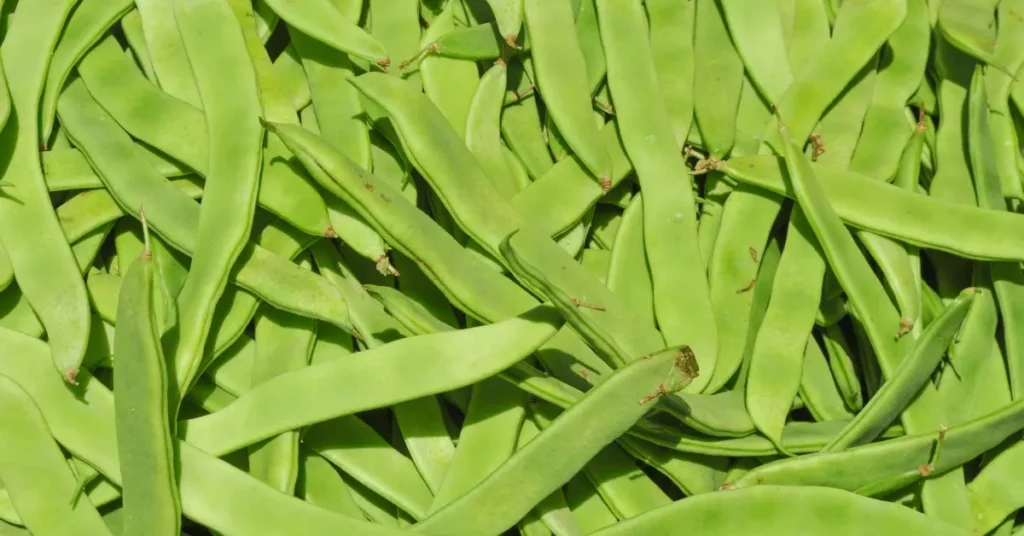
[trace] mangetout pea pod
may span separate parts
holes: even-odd
[[[502,371],[530,354],[555,334],[561,323],[553,307],[541,305],[513,319],[477,328],[405,339],[358,354],[350,359],[328,362],[278,376],[260,385],[220,412],[187,421],[183,424],[184,438],[191,443],[209,452],[221,455],[285,431],[337,417],[447,391],[471,384]],[[495,349],[485,358],[474,351],[485,343]],[[260,421],[250,420],[252,414],[262,414]],[[369,377],[378,378],[376,382],[365,382]]]
[[[892,533],[908,532],[924,534],[960,535],[967,536],[969,532],[901,506],[863,497],[847,492],[817,487],[800,487],[761,486],[756,488],[705,494],[679,501],[631,520],[613,525],[593,534],[600,536],[626,536],[636,534],[655,536],[670,536],[677,533],[682,525],[700,527],[701,533],[716,536],[739,534],[758,534],[787,533],[798,527],[800,532],[807,534],[861,535],[865,533],[865,519],[870,519],[871,532]]]
[[[563,485],[601,449],[623,433],[646,413],[661,396],[680,389],[696,375],[697,363],[688,347],[670,349],[634,360],[631,364],[612,375],[564,412],[547,428],[469,492],[413,527],[414,531],[430,534],[485,534],[498,533],[510,527],[549,494]]]
[[[160,341],[153,301],[154,268],[143,214],[143,230],[146,240],[141,256],[134,260],[123,277],[117,309],[118,328],[115,332],[115,412],[124,510],[124,529],[128,534],[177,535],[180,529],[181,515],[174,464],[173,428],[170,417],[167,367]]]

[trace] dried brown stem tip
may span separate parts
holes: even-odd
[[[812,144],[812,161],[816,162],[820,156],[826,152],[824,143],[823,139],[821,135],[817,133],[812,133],[809,138]]]
[[[603,306],[592,304],[583,300],[573,298],[569,300],[574,306],[582,308],[586,308],[601,312],[606,311],[606,308]]]
[[[901,338],[907,334],[911,331],[914,325],[914,320],[905,317],[900,319],[900,326],[896,336],[897,339]]]

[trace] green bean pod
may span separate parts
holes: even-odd
[[[143,229],[147,240],[141,255],[134,260],[125,274],[117,307],[119,329],[115,333],[115,399],[114,406],[122,484],[124,515],[124,530],[131,534],[176,535],[180,532],[181,508],[175,473],[175,446],[169,399],[169,379],[155,314],[153,295],[154,283],[154,270],[147,229]]]
[[[188,421],[184,428],[186,440],[210,452],[225,453],[288,430],[368,409],[386,406],[468,385],[501,371],[531,353],[555,333],[559,324],[552,307],[540,306],[521,316],[485,327],[400,340],[360,354],[360,358],[330,362],[281,375],[255,388],[225,410]],[[282,400],[295,407],[303,397],[311,397],[303,412],[280,411],[269,413],[256,408],[282,408]],[[482,360],[472,351],[482,341],[491,341],[497,351]],[[361,380],[367,374],[380,378],[387,376],[393,379],[370,385]],[[414,360],[421,373],[412,375],[407,374],[408,360]],[[252,411],[261,411],[266,417],[260,422],[252,422],[248,418]],[[338,382],[346,380],[354,384],[350,387],[341,388]],[[330,389],[318,389],[318,384],[335,386]],[[426,383],[429,374],[434,381]]]
[[[821,288],[812,283],[822,280],[825,270],[825,262],[803,210],[796,208],[791,215],[786,241],[772,288],[772,294],[762,323],[754,341],[745,392],[746,409],[757,428],[784,452],[781,435],[793,400],[799,391],[805,350],[814,323],[813,316],[821,295]]]
[[[967,315],[975,295],[974,289],[968,289],[955,300],[926,328],[890,379],[886,382],[842,432],[825,447],[822,451],[836,451],[872,441],[880,431],[890,424],[929,380]]]
[[[597,4],[602,38],[607,55],[609,88],[616,105],[616,113],[626,151],[634,165],[645,195],[644,214],[644,240],[654,288],[656,317],[669,345],[685,343],[692,347],[704,373],[688,386],[689,392],[700,392],[710,383],[718,352],[717,330],[698,244],[694,201],[684,162],[679,150],[664,103],[660,98],[651,47],[645,36],[644,12],[639,4],[614,0],[598,0]]]
[[[1024,219],[1014,214],[964,205],[906,190],[848,171],[810,164],[825,195],[843,221],[856,228],[864,229],[923,248],[933,249],[972,259],[989,261],[1006,260],[1024,260],[1024,238],[1018,238],[1018,229],[1024,228]],[[722,171],[741,183],[791,197],[794,190],[785,180],[777,158],[764,156],[749,157],[733,157],[723,164]]]
[[[629,521],[617,524],[594,533],[598,536],[623,536],[631,534],[648,534],[654,536],[668,536],[675,533],[681,524],[694,524],[710,535],[723,535],[745,533],[786,532],[796,525],[808,533],[827,533],[843,536],[863,533],[862,519],[869,516],[876,531],[900,532],[908,530],[923,533],[950,535],[967,535],[967,531],[900,506],[862,497],[851,493],[817,487],[761,486],[757,488],[704,495],[677,502]],[[740,510],[746,515],[734,515]]]
[[[146,48],[154,71],[155,81],[163,91],[197,108],[202,108],[201,100],[180,32],[174,9],[175,2],[169,2],[158,0],[142,0],[135,3],[140,16]]]
[[[686,348],[673,348],[645,358],[639,359],[609,378],[559,417],[543,432],[516,453],[470,492],[416,525],[413,530],[430,534],[474,534],[499,532],[508,528],[521,518],[536,504],[571,478],[585,463],[647,412],[650,402],[658,399],[661,393],[676,391],[692,378],[697,364]],[[596,427],[591,417],[597,413],[603,416]]]
[[[392,62],[384,46],[363,29],[347,19],[327,0],[319,0],[297,3],[284,0],[264,0],[267,6],[290,25],[339,51],[347,53],[373,63],[386,72]]]
[[[90,328],[87,293],[70,247],[62,236],[45,185],[39,159],[39,101],[44,90],[47,65],[64,23],[75,2],[63,0],[26,4],[17,15],[19,23],[12,25],[0,49],[10,100],[17,128],[8,123],[0,139],[0,153],[4,153],[6,183],[16,196],[0,196],[0,238],[9,255],[19,287],[46,329],[54,363],[60,374],[73,384],[85,352]]]
[[[57,100],[67,78],[73,68],[91,47],[100,40],[101,36],[135,5],[131,0],[119,0],[113,1],[95,0],[90,2],[83,2],[73,13],[67,22],[49,64],[41,106],[40,117],[42,146],[46,146],[53,129]]]

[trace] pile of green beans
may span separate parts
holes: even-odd
[[[1024,89],[1024,0],[0,0],[0,535],[199,536],[357,535],[560,536],[791,534],[1024,535]]]

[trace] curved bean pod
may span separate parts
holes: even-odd
[[[893,475],[916,471],[923,463],[935,466],[928,475],[940,475],[963,464],[995,446],[1024,427],[1024,403],[1016,402],[997,411],[949,429],[945,432],[940,456],[931,460],[938,430],[860,446],[840,452],[824,452],[817,455],[783,459],[759,467],[733,483],[735,488],[770,485],[825,486],[853,491],[881,482]],[[891,487],[890,492],[909,483],[904,482]],[[918,472],[913,480],[922,479],[926,476]]]
[[[470,105],[479,83],[479,75],[477,66],[474,61],[434,56],[427,56],[420,66],[420,73],[425,94],[424,100],[433,103],[461,139],[465,137],[465,128]],[[421,38],[425,42],[429,42],[456,28],[455,18],[456,10],[462,5],[448,2],[444,11],[431,25]],[[419,88],[396,77],[392,77],[396,83],[415,91],[420,97]],[[407,153],[414,150],[404,145],[409,142],[408,136],[399,128],[403,141],[403,147]],[[415,155],[410,155],[411,160],[415,160]]]
[[[610,182],[611,164],[600,138],[598,130],[591,116],[590,92],[587,80],[585,60],[574,31],[573,17],[568,1],[522,0],[526,26],[529,31],[533,49],[531,54],[535,68],[534,80],[543,94],[549,115],[567,144],[601,185]]]
[[[778,102],[789,87],[794,77],[788,62],[779,60],[787,57],[780,10],[779,6],[773,3],[759,3],[754,6],[738,0],[725,0],[719,3],[731,35],[735,36],[733,42],[755,86],[771,102]]]
[[[539,289],[606,362],[617,368],[624,366],[638,357],[663,348],[665,344],[660,333],[651,325],[645,325],[637,319],[630,308],[560,248],[545,237],[526,230],[516,232],[502,243],[501,250],[504,258],[516,275],[531,286]]]
[[[907,128],[904,112],[907,102],[920,84],[928,58],[930,40],[927,7],[925,0],[907,0],[907,16],[888,40],[888,64],[878,72],[871,100],[850,166],[851,170],[879,180],[887,180],[896,173],[901,151],[908,141],[912,130]]]
[[[255,71],[245,47],[244,37],[230,8],[226,4],[210,1],[191,1],[187,4],[176,2],[175,13],[180,31],[204,106],[210,143],[208,173],[190,272],[179,298],[181,324],[174,362],[177,385],[183,393],[197,375],[217,298],[223,293],[232,266],[241,253],[249,235],[259,181],[263,132],[258,122],[261,106]],[[231,84],[217,83],[229,79]]]
[[[95,0],[81,2],[67,22],[49,64],[44,91],[42,96],[40,117],[42,127],[41,142],[44,147],[52,132],[58,96],[70,72],[90,48],[126,13],[135,5],[132,0]]]
[[[282,375],[257,387],[224,410],[211,415],[190,420],[183,426],[186,440],[212,453],[226,453],[285,431],[336,417],[446,391],[474,383],[505,369],[531,353],[555,333],[559,324],[554,310],[548,306],[539,306],[521,316],[491,325],[462,331],[404,339],[358,355],[358,359],[334,361]],[[308,396],[307,412],[273,412],[271,408],[281,408],[283,400],[293,407],[301,407],[300,400]],[[483,360],[472,350],[480,345],[480,341],[488,341],[497,351]],[[381,378],[382,383],[368,384],[360,378],[372,377]],[[259,423],[248,418],[254,412],[265,415]],[[352,387],[340,388],[338,381],[353,381]],[[417,374],[408,374],[410,363],[422,371]],[[428,375],[434,376],[433,381],[427,383]],[[329,389],[314,386],[334,386]]]
[[[10,187],[17,192],[17,199],[7,196],[0,197],[0,237],[10,257],[19,286],[49,334],[53,363],[69,383],[73,383],[85,353],[90,327],[87,293],[70,247],[62,237],[45,185],[39,159],[39,100],[43,92],[47,65],[64,23],[75,2],[64,0],[49,0],[25,5],[17,15],[18,23],[11,25],[0,51],[14,116],[0,136],[0,151],[7,162],[4,174]]]
[[[829,203],[847,224],[924,248],[933,249],[976,260],[1024,260],[1024,219],[1018,215],[959,204],[905,190],[852,172],[810,164]],[[765,156],[731,158],[723,164],[722,171],[737,181],[793,198],[793,189],[784,179],[778,158]]]
[[[974,289],[969,289],[952,302],[947,307],[924,331],[889,380],[885,382],[866,405],[840,434],[824,447],[822,451],[836,451],[872,441],[880,431],[890,424],[929,380],[968,313],[975,294]]]
[[[745,392],[746,409],[757,428],[783,451],[782,434],[793,400],[799,392],[805,349],[814,324],[814,315],[821,297],[821,287],[814,284],[825,276],[825,262],[806,217],[798,206],[792,211],[786,241],[772,287],[771,299],[753,344]]]
[[[699,1],[696,10],[696,21],[694,34],[695,75],[693,81],[693,110],[704,146],[713,157],[721,158],[729,152],[734,143],[737,112],[744,81],[744,67],[730,37],[718,2]]]
[[[566,482],[594,455],[636,422],[649,408],[648,403],[666,392],[673,392],[692,379],[697,363],[685,347],[669,349],[646,358],[638,359],[606,380],[563,413],[543,432],[521,449],[469,493],[414,526],[414,531],[432,534],[474,534],[499,532],[513,525],[541,500]],[[597,427],[592,417],[596,413],[603,416]],[[560,447],[556,455],[552,449],[555,445]]]
[[[95,508],[88,500],[81,500],[72,506],[67,499],[75,494],[78,484],[53,436],[41,411],[29,393],[10,377],[0,374],[0,425],[11,434],[0,448],[0,474],[14,507],[25,526],[33,535],[48,536],[70,534],[111,535]]]
[[[607,287],[623,301],[632,314],[637,315],[642,322],[650,326],[655,326],[653,287],[648,269],[643,237],[643,197],[637,194],[623,213],[622,221],[615,236],[607,273]]]
[[[499,61],[484,73],[470,107],[467,121],[465,142],[469,150],[476,158],[493,184],[506,199],[510,199],[520,190],[519,185],[513,175],[503,149],[500,130],[502,106],[507,80],[507,70],[503,61]]]
[[[873,349],[883,376],[890,378],[911,342],[910,337],[894,338],[891,330],[900,326],[899,315],[851,235],[827,200],[810,164],[791,137],[781,117],[777,115],[779,134],[782,139],[787,168],[799,206],[805,212],[829,264],[848,297],[853,313],[860,321],[869,343],[863,347]],[[927,483],[923,489],[923,503],[926,512],[965,526],[970,524],[964,482],[957,470]],[[927,385],[903,414],[903,421],[911,433],[937,429],[945,417],[943,409],[939,404],[937,391]]]
[[[275,491],[228,464],[211,456],[184,442],[179,442],[179,484],[183,514],[220,533],[271,536],[295,531],[316,536],[346,533],[393,536],[404,532],[330,513]],[[7,330],[0,330],[3,347],[18,351],[0,355],[0,373],[14,379],[33,396],[56,439],[68,450],[80,454],[82,459],[116,484],[121,484],[116,442],[113,395],[106,387],[84,372],[80,386],[75,390],[67,389],[46,363],[47,344]]]
[[[78,70],[94,98],[126,131],[205,176],[209,173],[209,139],[204,112],[162,92],[140,76],[138,70],[129,64],[114,39],[109,36],[83,58]],[[266,164],[261,171],[261,187],[258,193],[258,203],[313,236],[323,236],[329,224],[322,200],[306,178],[294,170],[281,152],[281,148],[271,142],[263,157]],[[277,116],[282,113],[278,104],[275,108]],[[268,75],[263,68],[264,78]]]
[[[998,170],[994,139],[992,140],[991,119],[999,114],[990,112],[986,78],[980,67],[976,67],[968,98],[968,149],[971,165],[971,170],[979,207],[994,210],[1008,210],[1005,196],[1012,192],[1004,192],[1002,186],[1005,182]],[[1003,325],[1007,367],[1009,371],[1009,383],[1011,391],[1018,399],[1024,389],[1024,334],[1021,329],[1024,318],[1024,275],[1018,262],[1006,263],[994,263],[988,266]],[[1013,178],[1017,189],[1021,188],[1019,179]]]
[[[308,35],[338,50],[369,61],[386,71],[391,63],[387,49],[362,28],[347,19],[327,0],[317,0],[302,2],[294,2],[286,0],[264,0],[265,4],[286,22]]]
[[[874,531],[893,532],[910,531],[933,534],[967,536],[967,531],[903,507],[841,491],[824,488],[808,487],[799,488],[772,486],[762,486],[757,488],[708,494],[683,500],[632,520],[614,525],[594,533],[598,536],[625,536],[631,534],[648,534],[654,536],[668,536],[675,533],[681,524],[692,524],[710,535],[754,533],[788,532],[796,525],[805,533],[826,533],[840,536],[864,534],[864,528],[861,521],[870,515]],[[738,511],[743,511],[747,515],[734,515]]]
[[[400,134],[408,155],[452,215],[458,226],[495,257],[500,258],[498,245],[510,232],[523,226],[522,217],[500,195],[458,134],[448,123],[438,109],[424,94],[415,92],[413,87],[399,79],[378,73],[368,73],[351,81],[364,96],[383,108]]]
[[[704,373],[687,387],[689,392],[699,392],[709,384],[716,363],[718,350],[717,330],[698,244],[694,202],[685,162],[679,152],[667,113],[658,91],[651,48],[646,38],[644,14],[640,4],[615,0],[598,0],[597,5],[601,32],[607,60],[609,88],[616,105],[616,113],[626,151],[634,165],[645,197],[644,212],[644,243],[653,280],[655,315],[668,345],[685,343],[692,347]]]
[[[100,175],[117,199],[111,200],[107,191],[99,190],[87,192],[78,195],[103,206],[104,211],[90,210],[84,212],[93,222],[92,229],[121,215],[110,206],[113,200],[128,212],[141,205],[149,207],[149,219],[155,231],[173,247],[189,255],[195,254],[201,208],[183,196],[147,164],[141,160],[124,132],[118,130],[89,96],[83,85],[76,81],[65,90],[58,107],[59,116],[66,126],[74,125],[80,147],[87,151],[87,159],[100,170]],[[325,280],[292,264],[267,250],[250,243],[244,250],[236,267],[235,280],[267,301],[284,310],[334,323],[344,328],[349,326],[348,313],[334,288]],[[296,294],[299,289],[304,289],[302,298]],[[72,227],[72,222],[65,221],[65,227]],[[284,291],[285,282],[292,287]]]

